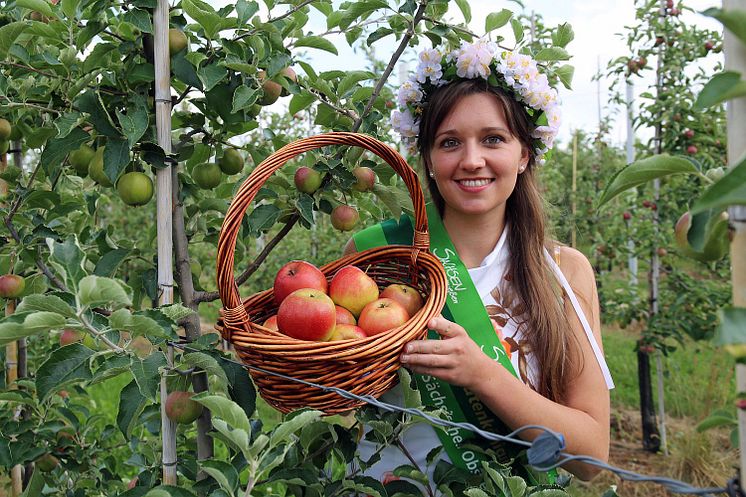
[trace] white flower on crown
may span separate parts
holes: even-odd
[[[417,82],[410,79],[402,84],[398,91],[398,102],[401,107],[406,107],[407,103],[419,102],[423,98],[423,94]]]
[[[419,124],[414,118],[408,109],[402,111],[394,110],[391,115],[391,124],[404,138],[413,138],[417,136],[419,131]]]
[[[441,65],[442,55],[437,49],[424,49],[419,56],[420,61],[416,70],[416,80],[423,84],[428,80],[428,77],[433,84],[437,84],[442,76],[442,67]]]
[[[401,110],[395,110],[391,116],[391,124],[401,135],[404,143],[412,153],[416,152],[416,139],[419,133],[419,116],[423,101],[427,98],[425,92],[432,91],[427,82],[436,87],[447,84],[451,79],[443,79],[444,66],[455,65],[457,77],[468,79],[482,78],[487,80],[493,71],[504,81],[504,85],[513,91],[518,101],[535,110],[532,119],[536,124],[543,114],[547,121],[547,125],[537,125],[531,136],[541,144],[535,144],[535,153],[537,164],[545,163],[545,155],[552,147],[561,122],[561,116],[557,91],[550,86],[547,77],[539,71],[536,62],[530,56],[506,50],[499,50],[495,43],[481,39],[471,43],[462,42],[461,47],[444,54],[436,49],[425,49],[420,54],[415,76],[402,84],[398,92],[398,100]]]
[[[458,77],[472,79],[478,77],[487,78],[491,72],[489,67],[494,58],[496,47],[493,43],[481,39],[471,44],[464,42],[458,52],[456,63]]]

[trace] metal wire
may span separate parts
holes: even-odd
[[[371,396],[360,396],[336,387],[329,387],[268,370],[229,359],[222,359],[240,366],[247,370],[252,370],[278,377],[328,392],[333,392],[345,398],[358,401],[362,401],[389,412],[398,412],[408,414],[422,418],[432,424],[444,427],[465,429],[471,431],[488,440],[504,442],[520,445],[530,448],[534,446],[537,439],[531,442],[520,439],[516,436],[525,430],[538,430],[549,435],[560,443],[561,448],[564,448],[564,438],[562,434],[540,425],[528,425],[522,426],[506,435],[499,434],[483,430],[470,423],[460,423],[434,417],[417,409],[398,406],[382,402]],[[558,456],[552,464],[542,465],[533,465],[538,471],[547,471],[558,467],[572,461],[579,461],[614,473],[624,480],[635,482],[648,482],[661,485],[674,493],[713,497],[713,494],[725,493],[730,494],[729,489],[725,487],[703,488],[695,487],[685,482],[662,476],[648,476],[613,466],[592,457],[583,455],[573,455],[563,452],[558,452]],[[185,350],[199,352],[202,350],[189,347],[183,342],[168,342],[175,347]]]

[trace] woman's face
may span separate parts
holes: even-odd
[[[461,98],[438,127],[430,154],[430,166],[439,191],[445,202],[444,216],[496,216],[500,221],[504,217],[506,201],[513,192],[519,173],[525,168],[529,158],[528,153],[518,139],[509,131],[502,107],[495,96],[485,93],[476,93]]]

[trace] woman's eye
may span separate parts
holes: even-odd
[[[503,141],[501,137],[497,136],[490,136],[486,138],[485,141],[490,144],[497,144]]]
[[[457,140],[456,140],[452,138],[446,138],[448,139],[444,139],[441,143],[441,146],[445,148],[450,148],[455,146],[458,144]]]

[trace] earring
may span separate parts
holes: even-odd
[[[429,170],[429,174],[430,178],[434,178],[435,176],[432,170]]]
[[[526,165],[521,165],[518,170],[518,172],[519,174],[524,172],[526,168]]]

